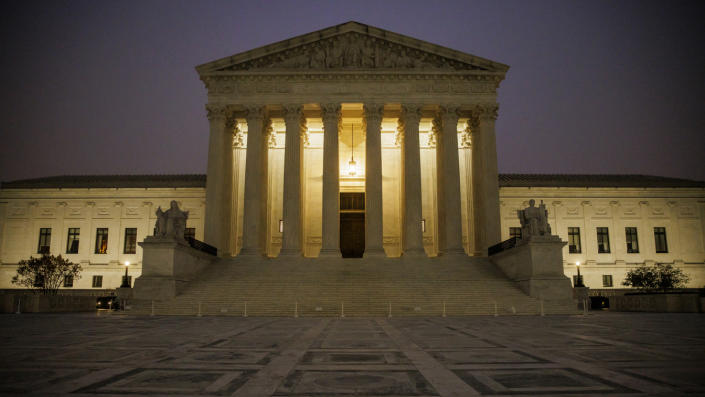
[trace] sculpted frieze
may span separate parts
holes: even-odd
[[[400,44],[355,32],[349,32],[335,36],[323,39],[243,62],[220,69],[217,71],[232,71],[266,69],[308,69],[313,70],[346,69],[354,68],[361,69],[447,69],[460,71],[465,70],[488,70],[486,67],[475,65],[444,57]]]

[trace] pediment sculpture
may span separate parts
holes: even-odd
[[[338,69],[440,69],[463,70],[489,70],[484,67],[463,62],[375,37],[356,32],[350,32],[323,39],[236,64],[221,69],[218,71],[231,71],[261,69],[308,69],[315,70]]]
[[[186,220],[188,219],[188,211],[182,211],[175,200],[171,200],[170,207],[167,211],[163,211],[159,206],[156,212],[157,219],[156,223],[154,236],[164,238],[173,238],[178,241],[185,242],[184,236],[186,224]]]

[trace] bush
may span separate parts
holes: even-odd
[[[66,277],[69,277],[75,280],[79,279],[81,268],[79,264],[75,264],[59,256],[47,255],[43,255],[38,258],[30,257],[30,260],[23,260],[18,263],[17,274],[10,280],[13,284],[36,290],[45,294],[56,294],[58,290],[63,284]]]
[[[657,264],[653,266],[648,266],[642,265],[628,272],[626,277],[622,284],[625,286],[629,286],[643,290],[659,290],[664,291],[677,288],[684,288],[689,278],[682,270],[677,268],[670,264]]]

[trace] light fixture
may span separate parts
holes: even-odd
[[[279,221],[279,232],[282,233],[283,233],[284,227],[284,222],[281,218]]]
[[[426,226],[425,219],[422,219],[421,221],[421,225],[422,233],[425,233],[426,231]]]
[[[121,284],[120,288],[131,288],[130,282],[128,274],[128,270],[130,263],[131,262],[127,261],[125,263],[125,274],[122,280],[122,284]]]
[[[351,158],[348,164],[348,173],[351,177],[356,175],[356,163],[354,159],[354,124],[351,124]]]
[[[575,287],[584,287],[583,280],[582,282],[582,277],[580,274],[580,261],[576,262],[577,274],[577,279],[575,283]]]

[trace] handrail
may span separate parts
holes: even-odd
[[[217,248],[210,245],[204,242],[197,240],[192,237],[186,237],[186,240],[192,248],[203,252],[210,255],[217,256]]]
[[[515,247],[517,243],[517,239],[516,237],[512,237],[507,240],[503,241],[488,248],[488,255],[490,256],[506,250],[508,250]]]

